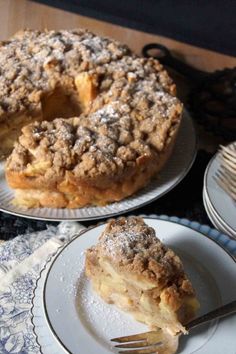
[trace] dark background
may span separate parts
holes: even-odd
[[[229,55],[236,56],[236,0],[194,0],[128,0],[35,0],[35,1],[87,16],[124,26],[168,37],[197,46],[209,49]]]

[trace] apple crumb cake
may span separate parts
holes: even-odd
[[[127,197],[146,185],[149,181],[162,167],[171,153],[181,120],[182,105],[175,95],[175,85],[157,60],[137,57],[125,46],[113,40],[97,36],[85,30],[64,31],[33,31],[27,30],[17,34],[8,41],[1,43],[0,50],[0,155],[11,153],[6,163],[6,177],[9,185],[17,191],[14,203],[28,207],[62,207],[75,208],[87,205],[101,205]],[[12,152],[13,145],[18,140]]]
[[[147,225],[141,217],[134,217],[124,218],[124,217],[117,220],[112,220],[108,223],[97,244],[87,250],[85,268],[87,277],[91,280],[94,289],[106,302],[115,304],[120,308],[132,314],[135,319],[146,324],[152,329],[161,328],[174,335],[179,332],[186,333],[184,325],[194,317],[199,305],[190,281],[186,275],[181,261],[177,255],[170,249],[163,245],[160,240],[156,237],[155,230]]]

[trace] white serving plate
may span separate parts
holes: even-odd
[[[35,293],[33,312],[33,321],[37,337],[41,347],[42,353],[47,354],[61,353],[84,354],[86,349],[86,354],[109,354],[119,352],[112,347],[109,340],[114,337],[136,333],[147,330],[146,326],[135,321],[128,315],[118,310],[112,305],[107,305],[92,291],[89,283],[84,276],[84,260],[85,250],[96,242],[99,235],[104,228],[104,224],[87,230],[80,236],[72,241],[64,248],[60,252],[43,273]],[[235,259],[214,241],[197,230],[202,230],[226,245],[236,253],[236,242],[217,232],[204,226],[184,220],[185,225],[178,224],[179,220],[175,218],[170,219],[178,222],[146,218],[146,222],[155,229],[159,238],[179,254],[192,281],[201,304],[199,315],[207,312],[220,305],[236,299],[236,287],[229,284],[235,284],[236,278],[236,268]],[[222,354],[223,350],[226,354],[235,354],[236,340],[235,334],[236,316],[234,315],[219,321],[215,321],[191,331],[190,335],[181,338],[179,353],[186,354],[194,353],[205,354]]]
[[[196,136],[194,126],[191,118],[187,112],[185,111],[175,146],[172,154],[169,160],[163,169],[158,175],[156,179],[154,178],[149,185],[134,195],[119,202],[112,203],[103,207],[99,206],[93,206],[74,209],[50,208],[40,208],[28,209],[15,206],[11,203],[14,196],[13,190],[9,188],[6,182],[4,174],[4,165],[2,161],[0,164],[0,210],[11,214],[29,218],[55,221],[70,220],[88,220],[105,218],[125,213],[140,207],[157,199],[168,192],[178,184],[185,176],[189,170],[195,158],[196,152]]]

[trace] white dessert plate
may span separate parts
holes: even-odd
[[[75,209],[43,208],[26,209],[12,204],[14,194],[13,190],[9,188],[6,182],[4,174],[4,165],[2,161],[0,164],[0,210],[4,212],[28,218],[59,221],[64,220],[87,220],[104,218],[125,213],[140,207],[151,202],[165,194],[177,185],[185,176],[189,170],[195,158],[196,152],[196,136],[194,126],[191,118],[187,112],[185,111],[175,146],[172,154],[169,160],[163,169],[158,175],[156,179],[154,178],[148,186],[134,195],[119,202],[112,203],[106,206],[94,206]]]
[[[137,322],[130,316],[117,309],[112,305],[105,304],[92,290],[89,282],[84,275],[84,262],[86,249],[97,242],[98,237],[106,225],[102,224],[87,230],[80,236],[73,240],[59,252],[43,273],[35,293],[33,311],[33,321],[38,341],[44,354],[64,353],[81,354],[103,354],[118,353],[109,340],[114,337],[146,331],[148,327]],[[146,223],[155,228],[158,237],[167,245],[175,250],[180,256],[196,290],[201,306],[200,315],[207,312],[220,305],[236,299],[236,287],[231,285],[236,282],[236,268],[235,259],[213,240],[210,237],[215,238],[226,245],[235,255],[236,251],[236,242],[206,226],[184,220],[185,225],[179,224],[180,220],[176,218],[165,220],[145,218]],[[223,350],[226,354],[235,354],[236,340],[235,334],[236,314],[219,321],[214,321],[191,331],[190,335],[181,337],[179,351],[183,354],[197,353],[202,354],[222,354]],[[209,237],[203,235],[200,231],[208,233]]]
[[[236,234],[236,203],[216,182],[213,178],[220,167],[220,163],[219,154],[217,153],[211,160],[208,165],[205,172],[204,179],[205,196],[207,200],[214,212],[217,216],[220,221],[220,223],[224,225],[224,228],[229,229],[232,234]]]

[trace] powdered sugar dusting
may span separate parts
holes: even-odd
[[[143,237],[143,235],[139,234],[137,234],[137,232],[131,230],[127,231],[118,233],[113,237],[112,238],[107,235],[103,240],[103,241],[105,245],[106,251],[111,257],[115,256],[117,252],[122,252],[120,253],[128,254],[131,249],[134,249],[135,245],[137,245],[139,240],[139,243]]]
[[[0,47],[0,71],[5,75],[0,75],[0,120],[8,117],[5,113],[18,112],[26,108],[34,117],[34,112],[47,120],[47,109],[55,100],[53,112],[48,115],[62,117],[51,122],[40,122],[36,132],[34,130],[38,123],[33,123],[33,133],[30,127],[23,132],[7,164],[7,169],[17,171],[26,169],[29,178],[29,164],[47,160],[47,170],[44,177],[46,189],[50,188],[52,176],[54,181],[53,186],[59,186],[68,169],[72,179],[96,189],[95,195],[89,198],[69,196],[71,192],[57,190],[63,197],[62,207],[74,207],[86,204],[106,203],[123,199],[146,185],[151,178],[168,155],[169,147],[173,142],[181,116],[182,107],[178,99],[174,97],[174,85],[168,75],[157,61],[138,57],[130,52],[127,47],[113,40],[97,36],[87,31],[82,30],[68,31],[24,31]],[[36,186],[38,179],[42,180],[41,169],[38,173],[33,167]],[[131,182],[136,176],[138,182],[129,187],[127,182]],[[73,184],[72,189],[77,193],[75,185],[69,181],[67,185]],[[63,116],[74,117],[64,120]],[[21,198],[20,203],[24,203]]]
[[[112,258],[121,257],[124,255],[128,257],[137,253],[149,247],[152,243],[158,243],[158,239],[155,235],[155,231],[142,222],[139,218],[132,217],[127,219],[121,219],[109,225],[102,235],[99,241],[99,246],[105,254]]]
[[[141,332],[147,330],[146,326],[133,320],[130,315],[122,312],[113,305],[105,303],[93,290],[89,281],[86,277],[84,272],[82,272],[79,278],[77,296],[77,308],[80,319],[83,324],[95,339],[112,352],[116,352],[109,339],[119,336]]]
[[[0,49],[0,89],[0,114],[6,112],[16,112],[22,109],[30,107],[32,110],[39,103],[41,90],[48,90],[50,87],[50,80],[61,84],[65,75],[72,76],[84,69],[84,62],[91,68],[100,65],[104,65],[112,60],[116,60],[124,56],[128,51],[127,47],[113,40],[97,36],[90,32],[82,30],[42,31],[38,31],[26,30],[18,33],[10,40],[1,44]]]
[[[100,109],[92,115],[92,119],[93,119],[95,123],[106,124],[110,124],[116,122],[120,117],[119,113],[116,111],[115,110],[112,105],[108,105],[103,108]]]

